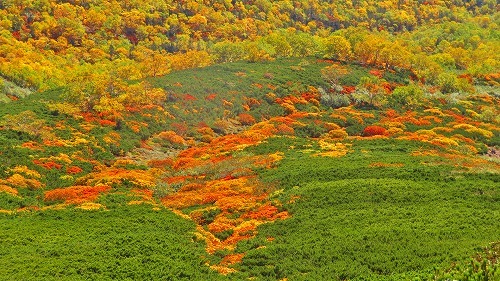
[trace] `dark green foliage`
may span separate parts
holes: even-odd
[[[221,210],[219,209],[209,209],[211,210],[204,211],[202,215],[203,224],[207,225],[213,222],[216,216],[221,213]]]
[[[169,94],[165,106],[168,112],[183,120],[189,129],[193,131],[201,120],[212,127],[215,121],[223,118],[225,109],[230,110],[232,115],[227,117],[234,118],[243,111],[242,106],[248,98],[254,98],[261,102],[259,106],[252,107],[250,112],[258,121],[262,118],[268,118],[285,114],[283,108],[275,103],[275,98],[269,98],[266,94],[271,93],[280,98],[290,95],[296,95],[308,90],[308,85],[319,86],[326,86],[319,72],[327,63],[313,63],[313,59],[305,59],[289,58],[287,59],[279,59],[273,62],[254,64],[243,62],[235,62],[172,73],[166,76],[152,80],[152,84],[158,87],[162,87]],[[234,105],[227,107],[223,107],[223,99],[230,102]],[[197,109],[196,115],[191,111],[186,112],[185,109]],[[164,120],[169,124],[179,122],[176,120]],[[300,70],[296,67],[300,64]]]
[[[347,75],[342,76],[339,80],[341,85],[352,86],[356,86],[359,82],[361,78],[369,75],[369,72],[367,68],[361,66],[355,65],[349,65],[349,74]]]
[[[432,157],[423,158],[410,156],[411,152],[423,146],[412,142],[384,140],[358,141],[353,143],[352,152],[341,158],[308,157],[307,149],[318,149],[298,142],[293,150],[287,149],[294,143],[294,139],[276,138],[251,150],[262,152],[281,148],[286,152],[285,157],[275,170],[264,170],[260,172],[264,180],[279,183],[286,190],[278,197],[283,201],[288,201],[291,196],[299,196],[295,203],[284,206],[293,216],[289,219],[261,226],[257,238],[252,241],[240,242],[238,251],[248,252],[239,268],[244,276],[267,280],[286,278],[290,280],[411,280],[417,277],[427,281],[433,278],[435,267],[447,268],[453,261],[464,260],[481,246],[497,239],[500,226],[500,177],[495,174],[454,174],[452,166],[421,165],[421,161],[431,161]],[[369,167],[372,162],[400,163],[405,166]],[[275,241],[267,242],[265,237],[274,237]],[[267,247],[257,249],[261,244]]]
[[[190,233],[193,229],[193,224],[167,211],[152,211],[149,206],[133,206],[104,211],[90,211],[71,210],[48,211],[14,216],[0,215],[0,257],[0,274],[2,280],[218,280],[224,278],[203,265],[204,244],[192,242]]]
[[[317,138],[321,136],[322,134],[326,132],[326,129],[318,125],[313,123],[310,123],[305,126],[299,127],[295,130],[296,135],[300,137],[308,137]]]
[[[234,231],[233,229],[229,229],[224,231],[223,231],[215,234],[216,238],[217,238],[222,241],[226,240],[229,237],[234,233]]]
[[[7,193],[1,192],[0,193],[0,209],[15,209],[20,208],[25,206],[24,201],[22,198]]]

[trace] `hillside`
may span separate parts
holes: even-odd
[[[5,252],[4,276],[20,276],[27,274],[26,261],[13,264],[8,260],[25,260],[34,252],[43,264],[41,271],[29,272],[36,278],[49,278],[51,272],[57,269],[61,278],[160,278],[165,270],[175,278],[204,279],[211,274],[208,268],[227,274],[229,278],[298,279],[337,277],[341,279],[373,278],[398,280],[415,276],[427,279],[459,262],[464,262],[481,248],[498,239],[498,157],[485,154],[499,143],[498,122],[489,111],[498,112],[498,97],[483,94],[454,97],[427,93],[406,97],[418,99],[411,106],[388,96],[385,105],[376,108],[364,100],[354,106],[334,108],[321,105],[331,93],[319,93],[318,88],[328,89],[327,70],[341,67],[349,72],[339,82],[347,91],[376,74],[397,89],[412,89],[405,75],[351,65],[338,65],[314,59],[288,59],[264,63],[233,63],[179,72],[149,82],[169,93],[164,107],[128,108],[128,114],[115,121],[82,113],[69,113],[55,106],[61,102],[60,90],[31,96],[2,106],[2,194],[5,228],[16,229],[30,221],[21,231],[5,231],[4,250],[12,243],[23,243],[23,248]],[[178,236],[179,242],[158,245],[157,234],[141,230],[143,241],[115,231],[119,228],[135,233],[130,227],[143,227],[169,216],[169,232]],[[172,260],[169,267],[160,266],[161,259],[147,260],[151,269],[136,270],[155,249],[174,250],[184,244],[181,252],[198,250],[197,261],[176,255],[161,256]],[[64,227],[49,234],[56,242],[47,245],[43,229],[59,222],[69,224],[75,215],[89,227],[88,236],[81,236],[78,229]],[[128,238],[133,248],[148,242],[146,250],[109,245],[80,251],[63,246],[74,243],[92,243]],[[63,271],[60,262],[51,261],[54,255],[64,261],[75,255],[89,255]],[[136,226],[122,225],[124,217],[135,218]],[[111,256],[101,253],[101,247],[118,251]],[[124,258],[129,261],[122,266],[108,264]],[[110,230],[103,233],[97,225],[109,223]],[[46,212],[48,221],[38,219]],[[187,263],[198,262],[199,268]]]
[[[0,257],[0,280],[499,280],[500,239],[500,18],[496,1],[282,1],[34,1],[0,0]]]

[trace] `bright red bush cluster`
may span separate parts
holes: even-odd
[[[388,130],[380,126],[372,125],[373,126],[368,126],[364,129],[363,134],[363,136],[371,136],[382,135],[386,135]]]

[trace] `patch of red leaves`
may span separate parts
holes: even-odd
[[[371,136],[382,135],[382,136],[387,134],[387,129],[384,128],[380,126],[372,125],[373,126],[368,126],[364,129],[363,134],[363,136],[367,136],[367,137]]]

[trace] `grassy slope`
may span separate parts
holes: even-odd
[[[438,159],[430,157],[420,158],[409,156],[411,152],[425,146],[421,143],[389,140],[354,141],[352,152],[341,158],[312,157],[309,149],[318,149],[316,144],[303,138],[276,138],[248,151],[258,155],[284,151],[286,156],[277,169],[259,171],[262,178],[285,189],[276,197],[286,202],[293,194],[301,197],[296,203],[284,205],[294,215],[290,219],[261,226],[258,238],[240,243],[238,251],[248,253],[237,268],[241,271],[229,277],[236,280],[254,276],[266,281],[287,277],[291,280],[343,278],[400,280],[410,276],[431,277],[434,266],[445,267],[456,261],[463,261],[484,246],[500,238],[499,174],[455,174],[453,165],[421,165]],[[1,275],[13,279],[74,279],[78,278],[105,279],[170,279],[211,280],[219,277],[203,265],[204,246],[191,242],[193,225],[167,211],[153,212],[146,208],[127,207],[89,213],[76,210],[42,212],[31,215],[0,216]],[[171,122],[185,122],[192,126],[201,121],[212,122],[224,114],[221,99],[227,99],[234,103],[232,114],[240,112],[245,95],[261,98],[269,92],[267,84],[279,87],[274,91],[278,97],[307,89],[307,85],[322,85],[320,70],[325,64],[303,63],[301,71],[296,68],[302,60],[288,59],[271,63],[256,64],[234,63],[175,73],[153,81],[156,85],[164,87],[174,98],[166,107],[179,118]],[[0,171],[14,165],[23,165],[33,152],[38,157],[64,152],[69,154],[73,148],[48,148],[44,151],[34,152],[19,147],[30,136],[3,130],[0,135],[1,160]],[[63,120],[76,127],[80,121],[51,114],[40,101],[41,95],[31,95],[19,101],[0,107],[0,116],[32,110],[50,126]],[[21,189],[22,201],[0,192],[2,206],[12,204],[12,209],[37,204],[42,191]],[[255,116],[281,114],[282,107],[268,103],[251,111]],[[61,174],[52,170],[46,177],[47,185],[52,188]],[[403,167],[368,167],[372,162],[403,163]],[[113,128],[96,128],[90,134],[103,134]],[[42,98],[58,100],[58,92],[54,91]],[[140,137],[127,131],[131,143],[140,141]],[[182,111],[186,108],[198,108],[198,115]],[[358,69],[356,76],[367,75],[367,69]],[[211,93],[218,94],[214,101],[204,99]],[[194,95],[196,100],[185,101],[184,94]],[[154,130],[171,129],[157,124]],[[267,242],[268,237],[276,238],[273,242]]]
[[[85,211],[74,209],[40,212],[27,215],[9,216],[0,216],[0,280],[207,280],[215,280],[220,277],[202,264],[201,256],[205,254],[203,243],[192,242],[193,223],[174,215],[169,211],[152,211],[150,207],[130,206],[106,211]]]
[[[263,171],[262,176],[270,182],[280,182],[285,189],[278,197],[300,196],[296,203],[284,205],[293,214],[292,218],[262,226],[257,239],[240,244],[241,251],[249,251],[242,264],[240,270],[248,275],[272,280],[287,277],[291,280],[353,279],[358,280],[406,280],[416,276],[426,280],[433,278],[435,267],[446,267],[455,261],[462,261],[491,242],[499,239],[500,219],[500,178],[498,174],[453,174],[453,165],[422,165],[421,162],[437,161],[435,157],[415,157],[408,154],[422,147],[420,143],[384,140],[354,141],[352,152],[341,158],[312,157],[305,151],[304,140],[292,140],[274,139],[254,150],[269,151],[277,150],[286,151],[286,156],[276,170]],[[405,165],[402,167],[368,167],[373,162]],[[267,245],[265,249],[252,249],[261,242]],[[266,242],[267,237],[275,237],[274,242]],[[292,145],[297,148],[291,150],[287,149]]]
[[[268,118],[285,114],[283,108],[275,103],[274,99],[307,91],[309,86],[328,88],[321,74],[321,69],[330,64],[311,58],[304,59],[296,58],[284,58],[269,62],[256,63],[240,62],[229,63],[171,73],[163,77],[149,80],[154,86],[163,88],[170,96],[165,109],[178,118],[171,122],[183,122],[195,126],[202,120],[211,127],[215,120],[225,116],[225,110],[229,110],[231,114],[229,117],[235,117],[240,113],[245,112],[242,106],[248,98],[255,98],[263,102],[257,107],[247,111],[259,121],[263,118]],[[356,85],[361,77],[369,75],[369,69],[356,65],[350,65],[350,74],[339,80],[344,85]],[[408,83],[408,74],[397,75],[387,72],[384,77],[388,82]],[[224,107],[222,100],[226,100],[232,103],[233,107]],[[195,98],[186,100],[186,95],[190,95]],[[275,98],[268,98],[269,93],[273,94]],[[208,98],[212,94],[216,94],[213,98]]]

